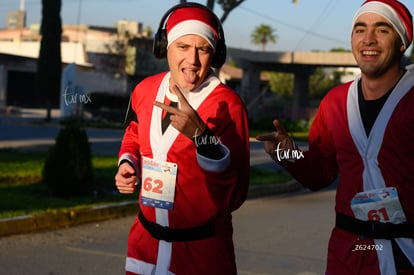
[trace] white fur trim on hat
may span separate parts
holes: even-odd
[[[214,53],[216,47],[217,41],[216,36],[214,32],[210,26],[198,20],[186,20],[176,25],[168,32],[167,39],[168,43],[167,48],[171,45],[171,43],[180,37],[185,35],[192,34],[198,35],[204,38],[212,47]]]
[[[373,1],[367,3],[360,7],[354,16],[352,23],[353,28],[358,17],[364,13],[375,13],[384,17],[389,21],[396,30],[400,37],[406,49],[410,46],[409,36],[406,29],[404,24],[398,15],[393,8],[388,5],[378,1]]]

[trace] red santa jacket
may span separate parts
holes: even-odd
[[[372,129],[370,136],[366,136],[360,116],[357,97],[356,81],[339,86],[330,91],[321,103],[309,135],[309,150],[304,153],[304,158],[292,162],[284,161],[283,165],[300,182],[314,191],[329,185],[339,176],[339,181],[337,190],[335,211],[352,217],[351,200],[359,192],[385,187],[396,187],[398,191],[400,202],[409,223],[414,224],[414,163],[413,159],[414,153],[414,76],[413,67],[409,66],[407,71],[387,100],[380,113]],[[395,274],[395,269],[390,242],[370,239],[361,240],[359,236],[335,227],[330,238],[328,252],[327,275],[335,274]],[[408,258],[414,263],[414,239],[398,238],[397,243]],[[364,251],[353,251],[357,244],[370,245],[376,249]]]
[[[133,91],[131,103],[138,120],[130,123],[125,133],[119,155],[119,160],[126,159],[132,162],[138,172],[142,166],[141,160],[143,156],[172,162],[178,164],[178,169],[175,192],[174,206],[172,210],[157,209],[148,206],[140,205],[141,210],[148,221],[172,228],[192,228],[201,226],[207,223],[214,223],[216,236],[202,240],[183,242],[167,242],[154,239],[143,227],[137,218],[131,230],[128,245],[127,271],[131,274],[149,274],[163,270],[172,274],[236,274],[236,270],[232,234],[231,212],[239,208],[246,198],[249,178],[249,142],[246,109],[239,96],[225,85],[221,84],[215,76],[210,76],[200,89],[187,95],[187,100],[211,130],[226,156],[222,160],[214,161],[197,154],[195,143],[180,133],[170,125],[163,135],[160,131],[162,109],[152,106],[155,100],[163,102],[168,89],[169,74],[163,73],[146,79],[139,83]]]

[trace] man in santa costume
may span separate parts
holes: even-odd
[[[321,102],[309,134],[309,148],[300,159],[284,159],[279,162],[303,185],[313,190],[319,190],[339,179],[336,196],[336,225],[332,232],[328,249],[326,275],[357,274],[375,275],[414,274],[414,135],[414,66],[402,67],[400,63],[405,51],[411,45],[413,33],[412,15],[403,4],[394,0],[370,0],[363,3],[356,13],[352,23],[351,41],[353,54],[361,70],[361,74],[355,80],[332,89]],[[273,123],[277,131],[269,135],[257,136],[258,140],[264,141],[265,150],[274,160],[279,161],[278,154],[282,149],[299,150],[280,122],[276,119]]]
[[[220,67],[225,59],[225,46],[220,23],[216,16],[207,8],[198,4],[183,4],[173,8],[163,29],[156,35],[155,48],[166,43],[166,49],[155,49],[154,52],[165,51],[170,71],[148,77],[135,87],[131,99],[131,105],[137,120],[131,121],[126,129],[119,154],[119,167],[115,179],[118,190],[122,193],[133,193],[136,188],[139,192],[139,213],[130,230],[126,263],[126,274],[219,274],[228,275],[237,273],[233,243],[232,212],[239,208],[246,199],[249,180],[249,144],[246,108],[239,96],[217,78],[210,66]],[[165,41],[158,41],[160,35]]]

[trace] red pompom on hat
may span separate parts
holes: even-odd
[[[175,10],[169,17],[166,23],[167,39],[168,43],[167,48],[174,41],[178,38],[185,35],[192,34],[199,35],[208,41],[212,47],[214,52],[218,39],[218,23],[215,17],[212,13],[205,9],[194,7],[188,7]]]
[[[358,10],[355,15],[353,19],[352,26],[354,26],[356,20],[361,14],[370,12],[378,14],[386,18],[394,27],[401,38],[406,50],[410,45],[413,38],[413,27],[412,16],[410,12],[405,5],[396,0],[366,0]]]

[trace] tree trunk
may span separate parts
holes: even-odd
[[[51,115],[51,101],[50,99],[46,99],[46,116],[45,121],[50,122],[52,118]]]
[[[60,92],[62,68],[61,61],[61,34],[62,30],[60,14],[61,6],[61,0],[42,0],[42,10],[41,33],[42,37],[40,47],[37,70],[37,88],[39,89],[40,95],[44,98],[47,111],[46,121],[50,121],[51,119],[52,98],[59,98]]]

